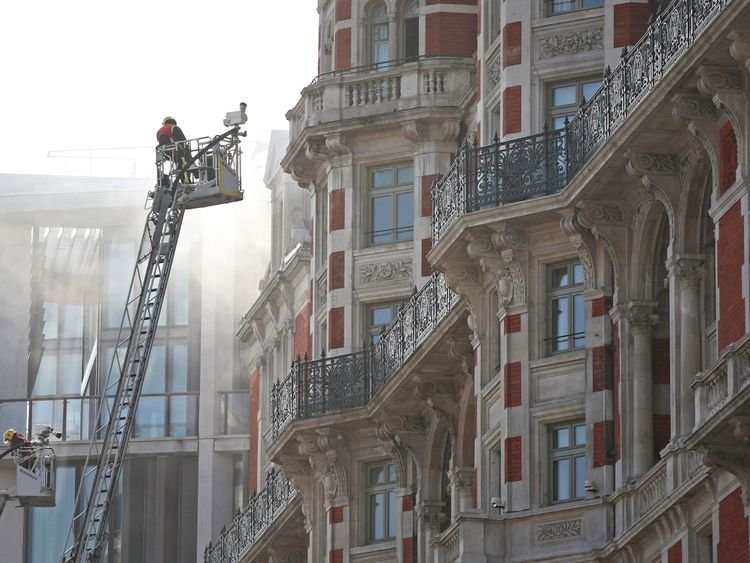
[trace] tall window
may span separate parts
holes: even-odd
[[[403,15],[403,55],[406,60],[413,60],[417,58],[419,54],[419,0],[410,0],[405,5]]]
[[[577,422],[557,425],[552,428],[550,453],[552,484],[552,501],[557,502],[582,498],[585,496],[586,462],[586,426],[581,420]]]
[[[375,542],[396,538],[397,514],[396,489],[396,477],[395,466],[391,463],[374,464],[367,467],[367,489],[366,493],[367,505],[368,542]]]
[[[584,9],[600,7],[603,5],[603,0],[547,0],[547,7],[548,15],[554,15]]]
[[[374,344],[379,340],[381,332],[390,324],[397,314],[399,305],[398,303],[382,304],[372,305],[368,307],[367,322],[366,330],[370,344]]]
[[[369,241],[373,244],[381,244],[413,239],[414,206],[413,201],[413,166],[409,164],[373,170],[370,175],[371,236]]]
[[[550,267],[548,278],[548,310],[549,314],[548,337],[548,352],[553,353],[583,348],[585,339],[583,288],[584,276],[583,269],[579,261]]]
[[[373,9],[371,13],[371,22],[370,26],[371,40],[371,56],[373,64],[381,63],[389,60],[389,26],[387,10],[384,2],[380,2]]]
[[[548,107],[547,124],[552,129],[563,129],[566,117],[569,121],[574,117],[583,98],[589,101],[601,84],[601,80],[590,78],[551,85],[548,91]]]

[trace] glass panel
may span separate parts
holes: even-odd
[[[183,392],[187,391],[188,368],[187,355],[187,344],[179,343],[181,344],[172,344],[171,349],[171,381],[170,392]]]
[[[64,400],[54,400],[32,401],[31,408],[31,414],[30,428],[33,433],[37,424],[42,424],[51,426],[57,430],[62,430],[63,420]]]
[[[108,327],[116,327],[120,325],[130,283],[132,276],[132,270],[134,262],[134,246],[130,243],[110,243],[107,248],[107,275],[105,283],[105,296],[104,301],[107,305],[105,324]]]
[[[413,166],[409,165],[411,166],[399,167],[397,170],[397,185],[404,185],[413,184],[414,180],[413,171]]]
[[[573,296],[573,318],[574,322],[573,331],[575,335],[574,338],[574,347],[577,348],[583,347],[585,343],[585,309],[583,295],[579,294]]]
[[[44,334],[46,339],[54,339],[58,338],[58,333],[59,311],[58,304],[54,303],[45,303],[44,308]]]
[[[572,11],[576,9],[576,0],[550,0],[550,12],[554,14]]]
[[[66,338],[81,338],[83,333],[83,309],[82,305],[72,304],[65,304],[63,307],[63,319],[62,336]]]
[[[163,345],[154,345],[150,354],[149,361],[142,389],[142,393],[163,393],[165,390],[165,346]]]
[[[387,169],[385,170],[380,170],[372,172],[372,185],[373,189],[388,187],[393,187],[393,169]]]
[[[397,240],[411,240],[413,237],[413,222],[414,218],[413,197],[413,192],[397,193],[397,226],[398,230],[397,235]]]
[[[388,482],[391,483],[395,483],[396,479],[396,474],[395,467],[393,464],[389,464],[387,468],[388,472]]]
[[[560,268],[556,268],[552,270],[552,284],[553,288],[557,288],[566,287],[569,285],[568,272],[567,266]]]
[[[575,457],[575,497],[581,498],[585,496],[586,461],[585,456]]]
[[[245,392],[229,393],[225,396],[226,404],[226,412],[225,416],[226,432],[229,434],[246,434],[249,432],[250,416],[250,391],[243,391]]]
[[[389,242],[393,240],[393,236],[392,231],[393,227],[392,206],[392,196],[388,196],[372,198],[372,221],[373,231],[372,235],[374,243],[378,243]]]
[[[49,352],[43,355],[38,369],[37,376],[32,394],[37,396],[52,395],[56,393],[57,363],[57,357]]]
[[[585,10],[585,8],[600,7],[603,5],[603,0],[582,0],[582,6]]]
[[[553,448],[555,449],[566,448],[570,447],[570,433],[569,428],[565,427],[566,428],[559,428],[554,430],[553,437]]]
[[[135,432],[137,437],[165,437],[165,396],[158,396],[156,397],[141,397],[137,409],[135,425]]]
[[[379,4],[381,5],[376,6],[373,10],[373,18],[381,18],[386,16],[387,14],[386,7],[384,3]]]
[[[575,445],[586,445],[586,429],[585,425],[576,425],[575,428]]]
[[[582,85],[582,95],[587,101],[591,99],[601,85],[600,79],[595,81],[585,82]],[[598,4],[601,5],[601,3]]]
[[[183,395],[173,396],[169,398],[170,403],[168,436],[179,437],[187,436],[188,424],[188,400],[192,397]]]
[[[29,507],[29,515],[27,537],[28,563],[48,563],[52,561],[58,561],[63,550],[70,522],[70,517],[74,510],[76,490],[76,476],[75,467],[58,463],[56,474],[55,507]]]
[[[68,399],[65,418],[66,430],[63,440],[84,440],[90,437],[87,435],[88,425],[82,426],[82,417],[86,417],[86,423],[88,420],[88,400],[78,399]]]
[[[80,394],[81,381],[82,377],[82,359],[80,353],[64,353],[62,356],[62,385],[61,393],[66,394]]]
[[[392,538],[396,537],[397,513],[397,506],[396,495],[395,490],[388,490],[388,537]]]
[[[570,459],[561,459],[553,461],[553,476],[554,484],[553,488],[554,500],[564,500],[570,498]]]
[[[584,283],[584,273],[581,264],[573,264],[573,284],[580,284]]]
[[[370,494],[370,509],[369,513],[370,523],[370,535],[372,540],[379,540],[384,539],[385,535],[384,522],[385,509],[384,504],[384,493]]]
[[[552,349],[556,351],[567,350],[570,346],[567,338],[568,332],[568,297],[563,297],[552,301],[552,316],[553,314],[552,324],[553,334]]]
[[[374,326],[387,325],[392,321],[393,317],[393,307],[389,305],[382,307],[376,307],[371,310],[371,324]]]
[[[187,267],[182,262],[179,267],[172,274],[169,282],[172,287],[172,295],[170,311],[172,315],[171,322],[174,325],[186,325],[188,322],[188,315],[189,297],[188,293],[189,279],[189,275]],[[184,260],[185,257],[179,257]]]
[[[553,118],[552,125],[554,130],[561,129],[565,128],[565,121],[566,115],[560,115],[562,116],[557,116]],[[571,118],[572,120],[572,115],[571,117],[568,117],[568,118],[569,123]]]
[[[370,468],[369,473],[369,481],[370,485],[382,484],[385,483],[385,476],[383,467],[376,467]]]
[[[554,87],[552,90],[552,106],[555,107],[577,104],[576,94],[577,88],[575,84],[571,85]]]

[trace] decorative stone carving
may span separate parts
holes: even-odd
[[[339,133],[326,136],[325,141],[326,148],[329,150],[332,156],[339,156],[351,153],[351,148],[347,137],[344,133]]]
[[[584,289],[594,289],[596,286],[596,281],[594,265],[591,253],[587,245],[584,241],[584,236],[582,226],[579,221],[575,212],[568,211],[562,214],[560,225],[562,230],[567,236],[577,251],[584,275]]]
[[[583,535],[583,523],[581,518],[567,520],[556,522],[540,524],[536,525],[536,532],[535,537],[537,543],[541,543],[575,537]]]
[[[426,139],[424,127],[418,120],[414,120],[402,122],[402,133],[407,140],[417,143],[418,142],[424,142]]]
[[[412,260],[408,258],[389,262],[367,264],[361,265],[359,269],[359,278],[361,284],[365,284],[402,279],[412,279]]]
[[[672,113],[674,119],[681,122],[689,122],[695,120],[714,120],[718,118],[718,110],[710,99],[702,96],[691,94],[677,94],[672,99],[673,104]]]
[[[510,288],[507,279],[498,287],[498,292],[504,304],[525,304],[527,301],[525,275],[519,259],[524,256],[528,248],[528,244],[524,233],[519,229],[511,225],[505,225],[502,229],[495,232],[492,237],[492,243],[502,257],[506,265],[510,280]]]
[[[580,224],[586,229],[590,229],[596,224],[607,223],[622,224],[623,220],[623,213],[622,209],[616,206],[612,205],[586,204],[584,208],[579,212],[577,218]]]
[[[488,65],[488,78],[490,85],[494,88],[499,82],[501,78],[502,69],[502,65],[501,56],[499,55]]]
[[[717,467],[730,473],[740,482],[742,493],[742,498],[746,515],[750,510],[750,449],[745,442],[742,447],[729,449],[726,445],[707,446],[704,451],[703,462],[709,467]]]
[[[556,57],[573,55],[582,52],[590,51],[603,48],[603,32],[602,28],[598,28],[540,38],[539,43],[539,59],[547,59]]]
[[[348,487],[346,473],[344,467],[339,458],[338,450],[345,451],[345,441],[343,435],[333,432],[327,428],[317,430],[316,434],[304,434],[297,437],[299,443],[297,452],[307,458],[311,467],[322,483],[327,497],[332,500],[337,496],[348,496]]]
[[[448,142],[455,142],[458,136],[460,128],[460,122],[457,120],[444,119],[441,123],[441,132],[442,140]]]
[[[740,90],[742,87],[742,78],[740,73],[735,67],[714,65],[701,65],[697,71],[699,77],[698,88],[701,93],[711,96],[720,91]]]
[[[626,167],[628,174],[636,176],[641,176],[649,174],[658,175],[677,175],[680,170],[680,160],[677,155],[669,154],[639,153],[628,150],[625,155],[628,160]]]

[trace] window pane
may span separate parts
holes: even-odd
[[[165,396],[159,396],[157,397],[141,397],[137,408],[135,430],[136,436],[141,437],[165,437]]]
[[[585,456],[580,456],[575,458],[575,497],[581,498],[585,496],[586,461]]]
[[[83,333],[83,309],[82,305],[70,304],[63,305],[63,337],[70,338],[81,338]]]
[[[553,448],[555,449],[566,448],[570,447],[570,433],[569,428],[565,427],[566,428],[559,428],[554,430],[553,437]]]
[[[165,390],[165,345],[154,345],[151,352],[142,390],[143,393],[163,393]]]
[[[391,483],[395,483],[396,479],[396,474],[395,467],[393,464],[389,464],[387,468],[388,470],[388,482]]]
[[[174,396],[169,398],[170,404],[170,409],[169,414],[170,418],[169,423],[169,435],[178,437],[187,436],[188,398],[188,396],[183,395],[181,396]]]
[[[171,361],[171,381],[170,392],[183,392],[187,391],[188,368],[187,361],[187,344],[173,344],[171,348],[172,352]]]
[[[582,7],[585,8],[599,7],[603,5],[603,0],[582,0]]]
[[[405,166],[397,169],[397,185],[402,185],[413,184],[414,179],[412,166]]]
[[[44,308],[44,334],[46,339],[54,339],[58,338],[58,331],[59,313],[58,304],[54,303],[45,303]]]
[[[51,353],[47,352],[42,358],[38,369],[37,376],[32,394],[37,396],[48,395],[52,395],[56,393],[57,361],[57,357]]]
[[[393,235],[392,231],[393,227],[392,208],[392,197],[390,196],[372,198],[372,210],[373,242],[378,243],[393,241]]]
[[[576,425],[575,428],[575,445],[586,445],[586,429],[585,425]]]
[[[583,295],[579,294],[573,296],[573,309],[574,325],[573,330],[575,335],[574,338],[574,347],[577,348],[583,347],[585,343],[585,336],[584,332],[585,328],[585,309]]]
[[[370,485],[373,485],[385,483],[385,476],[384,472],[383,467],[375,467],[370,469],[369,473],[370,479],[369,481]]]
[[[550,0],[551,7],[550,8],[551,13],[560,13],[575,10],[576,8],[576,0]]]
[[[370,494],[370,509],[369,513],[370,521],[370,535],[372,540],[379,540],[384,539],[385,535],[384,522],[385,509],[384,504],[384,493]]]
[[[382,307],[376,307],[371,310],[371,323],[373,326],[377,326],[390,324],[392,320],[393,316],[393,307],[389,305]]]
[[[388,537],[392,538],[396,537],[397,511],[396,512],[397,505],[396,498],[396,494],[395,490],[388,490]]]
[[[82,359],[80,353],[75,352],[62,354],[62,386],[61,393],[68,394],[80,393],[82,374]]]
[[[552,301],[552,312],[553,318],[552,320],[553,334],[551,335],[553,339],[552,344],[553,350],[559,351],[569,349],[569,343],[567,338],[568,334],[568,297],[563,297]]]
[[[398,229],[397,240],[411,240],[413,237],[413,221],[414,217],[413,200],[413,192],[409,192],[397,194],[397,225]]]
[[[573,284],[580,284],[584,283],[584,273],[581,264],[573,264]]]
[[[372,187],[375,189],[393,186],[393,169],[387,169],[385,170],[380,170],[373,172],[372,177]]]
[[[565,119],[566,115],[560,115],[562,116],[557,116],[553,118],[552,125],[553,129],[556,130],[565,128]],[[572,120],[572,116],[568,117],[568,121]]]
[[[565,287],[569,286],[568,271],[567,265],[566,267],[558,268],[552,270],[552,284],[553,288],[558,288]]]
[[[189,274],[187,268],[183,266],[175,269],[170,277],[170,284],[173,290],[170,309],[172,316],[171,323],[175,325],[185,325],[188,321],[188,305],[189,301],[188,294],[188,288]],[[165,312],[163,312],[161,317],[165,317]]]
[[[571,85],[554,87],[552,90],[552,106],[555,107],[577,104],[579,100],[576,100],[576,92],[577,88],[575,84]]]
[[[600,79],[595,81],[585,82],[582,85],[582,95],[587,101],[591,99],[601,85]]]
[[[553,487],[554,500],[564,500],[570,498],[570,459],[562,459],[553,461],[553,478],[554,482]]]

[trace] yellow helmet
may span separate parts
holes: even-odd
[[[4,440],[5,442],[9,442],[14,438],[17,433],[14,429],[8,429],[4,434]]]
[[[173,122],[173,124],[176,124],[176,120],[172,117],[171,116],[167,116],[163,119],[162,124],[162,125],[166,125],[169,121]]]

